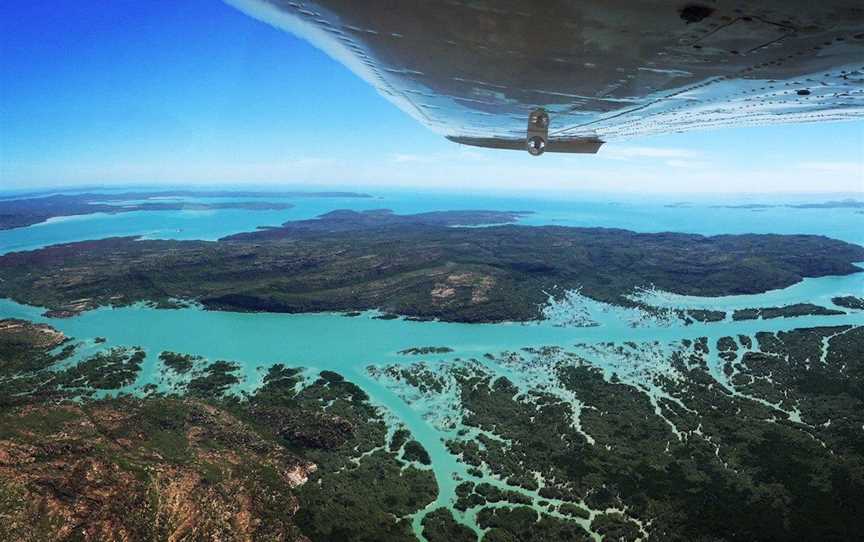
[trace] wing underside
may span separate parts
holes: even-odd
[[[378,89],[385,97],[432,130],[460,143],[506,149],[525,149],[526,122],[531,111],[541,107],[550,114],[548,152],[596,152],[602,142],[648,135],[732,126],[855,119],[864,116],[864,9],[859,1],[772,0],[760,3],[591,0],[578,2],[554,0],[538,3],[494,0],[429,0],[422,2],[354,0],[228,0],[247,13],[311,41]]]

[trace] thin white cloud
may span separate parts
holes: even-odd
[[[2,165],[0,184],[4,188],[16,187],[6,179],[21,179],[16,186],[25,187],[91,183],[169,183],[186,182],[198,184],[295,184],[307,186],[400,186],[478,192],[512,191],[520,193],[585,191],[643,193],[827,192],[864,193],[864,164],[858,164],[853,156],[835,161],[792,161],[742,166],[714,149],[708,152],[675,148],[609,146],[596,155],[574,155],[549,153],[537,159],[527,153],[458,146],[432,153],[368,154],[348,159],[328,155],[301,155],[286,152],[277,157],[262,156],[257,160],[242,161],[231,156],[206,161],[191,153],[145,161],[113,161],[109,166],[100,162],[56,163],[42,161],[30,164]],[[621,160],[600,160],[604,153],[629,157]]]
[[[483,150],[479,149],[471,149],[460,145],[459,150],[458,157],[461,159],[479,161],[489,161],[490,157],[488,151],[484,152]]]
[[[392,156],[392,161],[399,163],[423,163],[431,161],[431,157],[430,156],[414,154],[396,154]]]
[[[689,159],[698,158],[703,156],[701,152],[678,148],[651,147],[641,146],[625,146],[611,145],[606,148],[602,148],[598,155],[603,158],[618,159],[624,160],[638,158],[675,159]]]
[[[398,163],[441,163],[445,161],[471,161],[484,162],[489,160],[488,151],[486,152],[480,149],[462,146],[460,145],[451,152],[424,154],[418,154],[404,153],[391,155],[391,161]]]
[[[709,167],[712,165],[708,162],[702,161],[686,160],[674,159],[672,160],[668,160],[664,163],[669,167],[685,169],[704,169]]]
[[[802,162],[797,165],[797,169],[826,173],[850,175],[860,176],[864,175],[864,163],[860,162],[823,161],[812,161],[810,162]]]

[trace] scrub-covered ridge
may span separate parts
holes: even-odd
[[[51,309],[53,315],[70,315],[102,305],[122,306],[145,300],[165,306],[189,300],[217,310],[283,312],[355,311],[373,309],[415,317],[470,322],[527,321],[537,319],[548,296],[576,289],[591,299],[632,306],[631,293],[637,288],[653,287],[678,294],[709,296],[758,293],[791,285],[811,276],[848,275],[862,270],[853,263],[864,260],[864,247],[813,235],[725,235],[709,237],[674,233],[637,233],[617,229],[516,226],[463,227],[514,221],[521,213],[492,211],[457,211],[399,215],[384,211],[335,211],[314,219],[286,223],[282,227],[235,235],[217,242],[140,240],[127,237],[72,243],[0,256],[0,296]]]
[[[16,319],[0,321],[0,500],[0,540],[310,540],[413,540],[409,516],[433,500],[437,485],[429,469],[408,457],[408,448],[389,446],[388,431],[380,410],[370,405],[365,392],[331,371],[306,380],[301,371],[278,364],[270,367],[253,395],[230,394],[224,378],[232,365],[166,351],[160,356],[161,370],[170,378],[185,361],[206,367],[193,373],[180,393],[159,393],[153,385],[128,388],[140,376],[143,351],[133,348],[113,349],[74,360],[76,350],[86,347],[48,327]],[[94,392],[134,388],[135,395],[94,397]]]

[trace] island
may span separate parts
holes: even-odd
[[[811,315],[818,316],[829,316],[846,314],[843,311],[826,308],[821,306],[809,303],[799,303],[780,307],[769,307],[740,309],[733,311],[732,319],[737,321],[741,320],[760,319],[769,319],[785,317],[791,317]]]
[[[440,354],[444,354],[449,353],[453,351],[450,347],[431,346],[424,347],[413,347],[402,350],[397,353],[404,355],[417,355]]]
[[[742,204],[716,205],[712,205],[713,208],[742,209],[761,210],[761,209],[778,208],[809,209],[860,209],[864,208],[864,201],[858,200],[851,198],[846,198],[841,200],[833,200],[821,202],[813,202],[794,204],[764,204],[760,203]]]
[[[831,302],[835,304],[835,305],[851,309],[864,310],[864,297],[848,296],[839,296],[832,298]]]
[[[295,198],[310,197],[333,198],[369,198],[368,194],[345,192],[283,192],[166,190],[166,191],[59,194],[29,194],[25,196],[0,199],[0,230],[24,227],[44,222],[50,218],[101,213],[113,214],[140,211],[213,210],[224,209],[241,209],[254,211],[291,209],[294,205],[283,202],[268,202],[265,198]],[[261,198],[265,201],[232,201],[203,203],[182,201],[182,198]]]
[[[287,312],[353,312],[378,309],[389,318],[396,315],[464,322],[528,321],[539,318],[542,304],[575,288],[594,300],[626,306],[638,304],[630,298],[634,289],[649,287],[685,295],[712,296],[751,294],[787,287],[809,277],[853,274],[862,270],[853,263],[864,260],[864,247],[815,235],[729,235],[709,236],[675,233],[639,233],[619,229],[513,225],[525,211],[448,211],[403,215],[384,210],[362,212],[339,210],[311,219],[229,236],[218,241],[146,240],[124,237],[64,244],[0,256],[0,296],[47,308],[52,316],[70,316],[102,305],[122,306],[144,301],[169,308],[179,302],[196,303],[209,310]],[[694,319],[713,321],[724,316],[706,312],[689,315]]]

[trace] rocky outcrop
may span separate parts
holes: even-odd
[[[25,533],[52,540],[132,541],[146,539],[179,540],[303,540],[292,519],[300,504],[292,490],[304,484],[317,465],[294,456],[277,444],[265,440],[225,410],[193,400],[160,400],[117,400],[90,406],[30,406],[4,414],[3,424],[13,437],[0,440],[0,494],[18,496],[18,506],[0,506],[5,521],[0,522],[0,539],[20,539]]]

